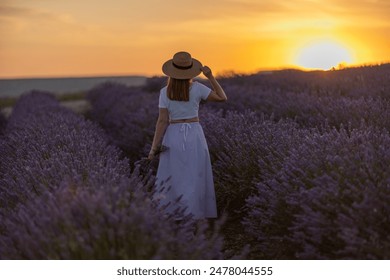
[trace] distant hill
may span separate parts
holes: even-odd
[[[108,81],[120,83],[130,86],[141,86],[145,84],[147,78],[142,76],[113,76],[111,77],[99,77],[55,78],[43,78],[21,79],[0,79],[0,97],[16,97],[27,91],[34,90],[32,89],[48,91],[58,94],[77,92],[87,90],[98,84]]]

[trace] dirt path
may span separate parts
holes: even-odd
[[[86,100],[78,100],[74,101],[67,101],[61,102],[61,105],[72,110],[76,113],[78,113],[82,114],[89,110],[91,106],[89,102]]]

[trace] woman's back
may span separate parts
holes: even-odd
[[[169,117],[171,121],[182,119],[189,119],[193,118],[198,117],[199,104],[201,100],[206,100],[212,90],[199,82],[193,82],[190,87],[189,97],[189,101],[182,101],[170,100],[167,95],[167,86],[161,89],[160,93],[159,102],[159,108],[167,108],[169,113]]]

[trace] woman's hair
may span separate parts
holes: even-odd
[[[189,97],[190,79],[177,79],[169,77],[168,81],[167,90],[167,95],[170,100],[181,101],[189,101]]]

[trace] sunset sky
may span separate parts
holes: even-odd
[[[298,66],[311,68],[326,69],[343,62],[350,64],[370,64],[390,61],[390,1],[385,0],[197,0],[42,0],[0,0],[0,78],[15,77],[86,76],[103,75],[161,75],[161,64],[178,51],[185,50],[220,74],[229,71],[248,73],[266,69],[275,69]]]

